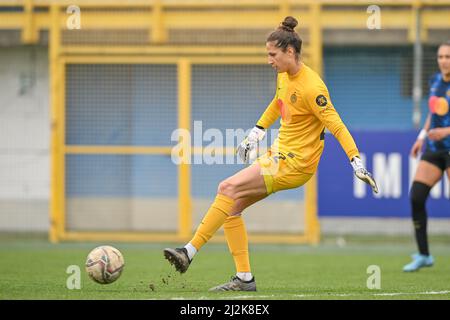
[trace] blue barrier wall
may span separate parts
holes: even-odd
[[[410,185],[414,175],[414,164],[416,160],[410,158],[409,153],[411,147],[417,136],[416,132],[394,132],[384,131],[362,132],[353,130],[352,134],[366,163],[368,170],[372,172],[377,180],[381,193],[377,196],[372,193],[371,188],[354,177],[352,168],[347,157],[338,142],[331,134],[327,134],[325,140],[325,149],[319,167],[318,183],[319,187],[318,194],[319,216],[347,216],[400,217],[410,217],[410,207],[408,197]],[[428,200],[427,205],[431,217],[450,217],[449,185],[443,178]]]

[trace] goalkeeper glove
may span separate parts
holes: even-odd
[[[255,160],[257,154],[257,150],[258,142],[264,138],[265,134],[265,130],[258,127],[253,127],[247,137],[241,142],[237,149],[237,153],[244,163],[247,164],[251,161]]]
[[[366,183],[370,185],[374,193],[378,193],[378,188],[376,183],[371,174],[367,171],[359,157],[353,157],[351,161],[351,164],[354,170],[355,176]]]

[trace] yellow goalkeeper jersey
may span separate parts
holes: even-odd
[[[281,116],[279,133],[271,148],[272,152],[281,152],[293,166],[301,172],[312,173],[316,171],[324,146],[324,133],[325,127],[336,137],[350,160],[355,156],[359,156],[359,152],[351,135],[333,106],[326,86],[318,74],[303,63],[298,73],[292,76],[285,73],[279,73],[277,80],[277,90],[274,98],[256,124],[267,129]]]

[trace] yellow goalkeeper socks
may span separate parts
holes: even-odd
[[[205,244],[224,223],[226,219],[232,211],[235,201],[231,198],[227,196],[221,194],[217,194],[216,198],[206,214],[203,219],[190,243],[198,250]]]
[[[246,228],[243,220],[241,216],[231,216],[226,219],[224,225],[224,230],[227,242],[235,263],[237,273],[250,273],[251,277],[250,268],[249,256],[248,247],[248,240]]]

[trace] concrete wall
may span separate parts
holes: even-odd
[[[49,117],[49,103],[48,60],[47,49],[40,47],[8,47],[0,49],[0,199],[0,231],[7,230],[23,230],[44,231],[48,229],[49,169],[49,136],[50,132]]]

